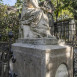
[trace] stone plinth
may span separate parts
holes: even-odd
[[[54,45],[58,44],[57,40],[54,36],[53,38],[39,38],[27,39],[19,39],[15,42],[20,43],[26,44],[39,45]]]
[[[18,77],[73,77],[73,51],[71,47],[67,46],[63,46],[55,45],[56,44],[52,45],[46,45],[42,44],[44,45],[40,44],[42,45],[35,44],[37,45],[31,44],[21,43],[18,42],[12,45],[12,49],[16,58],[16,63],[14,65],[14,72],[18,74]]]

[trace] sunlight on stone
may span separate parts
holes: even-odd
[[[65,64],[61,64],[58,68],[56,72],[56,73],[55,77],[68,77],[68,72],[67,68]]]
[[[50,55],[48,52],[46,55],[46,66],[49,62],[49,59]]]
[[[50,77],[50,72],[47,72],[46,75],[46,77]]]
[[[71,51],[71,48],[67,46],[66,45],[67,49],[65,50],[69,52],[66,53],[67,58],[71,57],[70,56],[70,52],[69,51]]]

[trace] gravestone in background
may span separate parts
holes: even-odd
[[[24,0],[22,12],[21,17],[21,24],[19,30],[21,31],[19,32],[20,36],[19,39],[12,45],[12,49],[16,58],[16,63],[14,65],[13,71],[18,74],[18,77],[73,77],[73,51],[71,47],[64,45],[66,46],[62,46],[58,45],[58,40],[50,34],[50,30],[49,23],[48,19],[47,12],[51,10],[45,6],[49,6],[47,5],[44,6],[46,7],[42,7],[40,8],[38,4],[38,0]]]

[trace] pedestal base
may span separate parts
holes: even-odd
[[[26,44],[20,43],[16,43],[12,45],[12,49],[16,58],[16,63],[14,65],[14,72],[18,74],[18,77],[73,77],[73,53],[72,48],[67,46],[51,45],[38,45]]]

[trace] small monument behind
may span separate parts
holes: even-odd
[[[48,11],[51,11],[50,8],[45,6],[46,7],[39,7],[38,0],[24,0],[22,12],[21,17],[21,24],[19,30],[19,36],[20,36],[16,43],[15,42],[12,46],[12,49],[16,58],[16,63],[14,65],[14,72],[18,74],[18,77],[73,77],[73,52],[71,47],[65,46],[59,46],[58,44],[58,40],[54,37],[51,35],[50,31],[49,22],[47,14]]]

